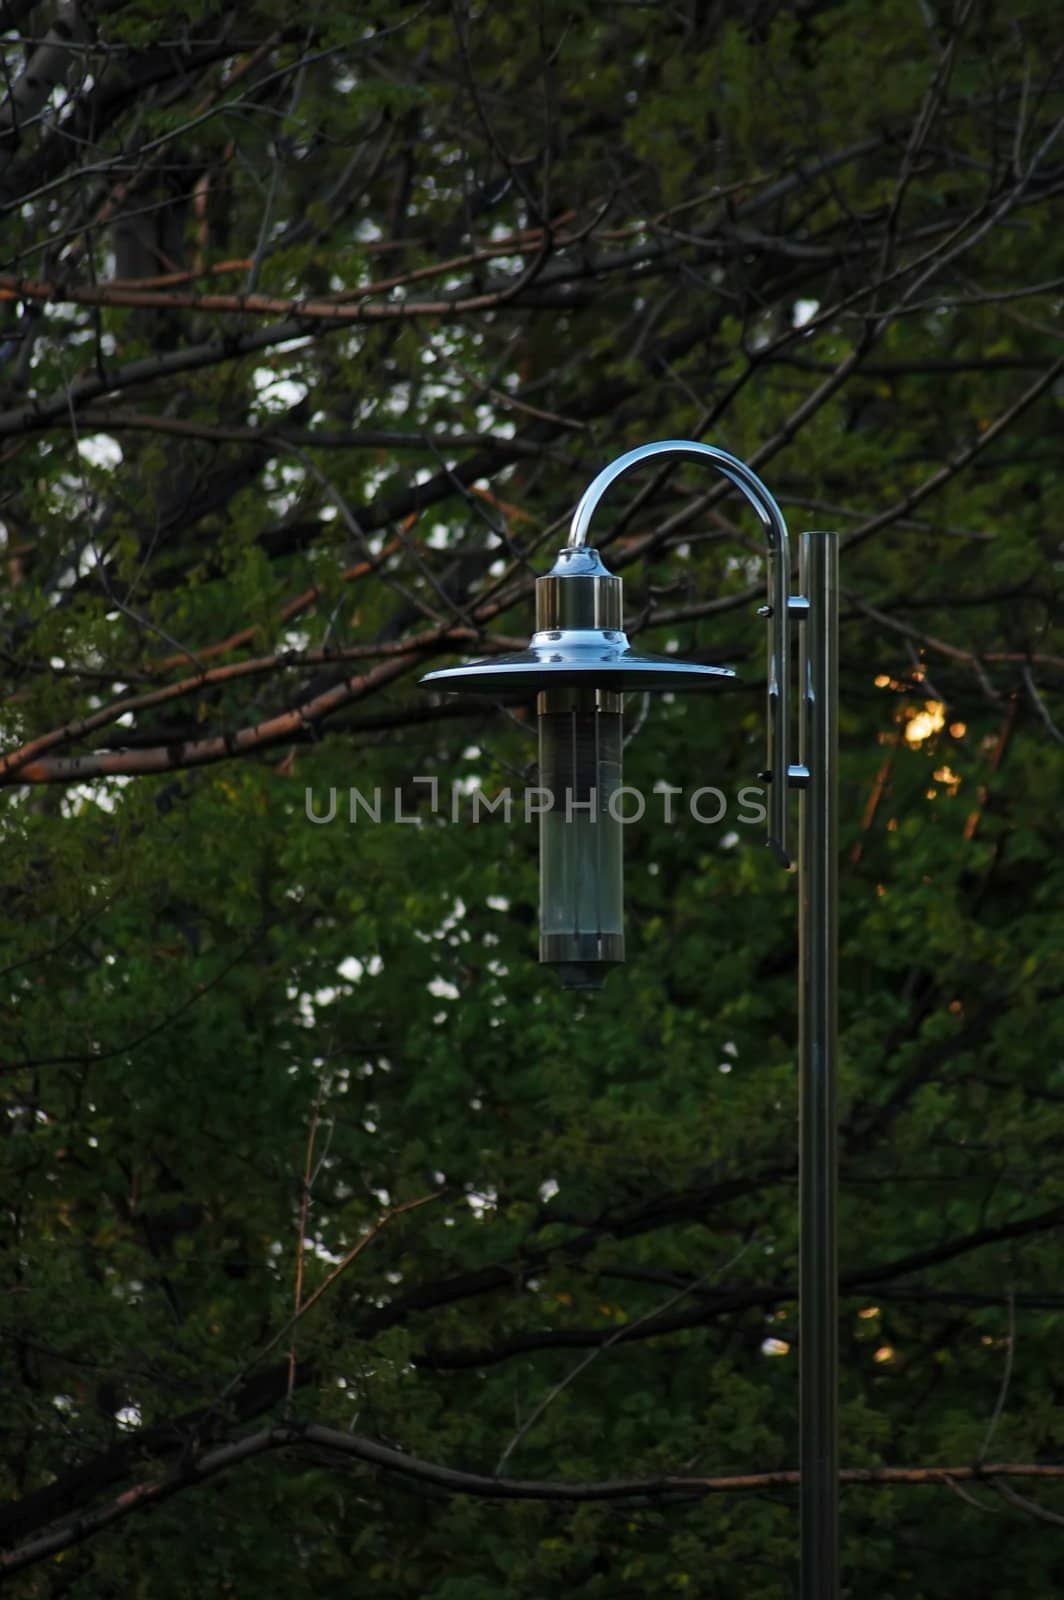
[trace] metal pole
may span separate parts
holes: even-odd
[[[836,1068],[837,1064],[837,807],[838,545],[832,533],[803,533],[800,548],[800,590],[811,602],[801,627],[800,682],[801,737],[800,760],[808,770],[807,786],[800,791],[799,885],[801,907],[799,941],[800,1125],[799,1187],[800,1199],[799,1350],[801,1600],[839,1600],[837,1388],[838,1353]]]

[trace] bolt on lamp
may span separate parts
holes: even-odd
[[[810,532],[800,536],[799,593],[792,595],[789,535],[781,510],[763,482],[743,461],[719,448],[693,441],[665,440],[640,446],[616,458],[593,479],[576,507],[567,542],[551,571],[536,581],[536,631],[525,651],[428,673],[420,682],[441,691],[537,698],[540,782],[548,805],[540,811],[540,960],[555,967],[565,988],[599,988],[610,969],[624,961],[622,836],[622,693],[701,688],[735,677],[730,670],[635,652],[623,630],[622,580],[611,575],[587,540],[591,518],[609,486],[632,469],[653,458],[694,458],[711,464],[738,488],[760,517],[766,536],[767,603],[758,611],[768,622],[767,724],[768,844],[781,864],[789,867],[788,793],[799,790],[799,1203],[800,1225],[799,1318],[801,1600],[838,1600],[837,1312],[837,1148],[835,1098],[837,1042],[837,691],[838,549],[834,535]],[[790,762],[790,633],[793,624],[801,624],[799,761]]]

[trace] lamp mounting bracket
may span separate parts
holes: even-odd
[[[768,621],[767,726],[766,770],[787,772],[788,782],[770,782],[768,813],[768,845],[784,866],[792,865],[788,842],[788,790],[791,785],[790,740],[790,646],[788,621],[805,619],[810,608],[807,597],[790,594],[791,564],[788,530],[781,509],[763,481],[746,463],[721,448],[696,441],[671,439],[644,444],[616,458],[592,480],[575,508],[567,543],[569,549],[586,546],[592,517],[608,488],[623,475],[650,460],[695,459],[712,465],[741,492],[760,518],[766,539],[767,604],[760,612]]]

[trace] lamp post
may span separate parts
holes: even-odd
[[[789,536],[782,513],[762,480],[743,461],[716,447],[693,441],[669,440],[642,445],[613,460],[589,485],[576,508],[566,546],[549,574],[536,581],[536,631],[526,651],[429,673],[421,683],[452,692],[537,696],[541,782],[552,803],[540,816],[540,960],[555,966],[565,988],[598,988],[611,967],[623,962],[621,819],[613,802],[621,785],[621,699],[624,690],[696,688],[735,676],[728,670],[634,652],[623,630],[622,585],[586,543],[591,519],[604,494],[619,477],[648,460],[681,457],[706,461],[729,479],[755,509],[766,533],[768,599],[760,611],[768,623],[767,725],[768,843],[781,864],[789,867],[788,792],[799,791],[799,1383],[801,1600],[838,1600],[837,1301],[837,1148],[836,1115],[837,999],[837,697],[838,549],[834,535],[810,531],[800,537],[798,594],[792,594]],[[799,627],[798,762],[791,762],[791,627]]]

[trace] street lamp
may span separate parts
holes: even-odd
[[[837,1309],[837,1149],[835,1091],[837,1046],[837,699],[838,548],[831,533],[801,534],[797,594],[792,594],[789,536],[781,510],[759,476],[729,452],[694,441],[666,440],[640,446],[613,460],[589,485],[576,508],[566,545],[550,573],[536,581],[536,631],[526,651],[427,674],[421,683],[452,692],[537,696],[541,783],[551,802],[540,814],[540,960],[556,967],[566,988],[600,988],[605,973],[623,961],[621,813],[615,803],[621,784],[621,708],[623,691],[697,688],[735,676],[729,670],[636,653],[623,632],[622,585],[586,543],[592,516],[605,492],[619,477],[648,460],[679,457],[705,460],[730,480],[756,510],[766,535],[768,652],[767,723],[768,842],[779,862],[789,867],[788,791],[799,792],[799,1337],[801,1600],[838,1600]],[[790,762],[790,634],[800,626],[798,762]]]

